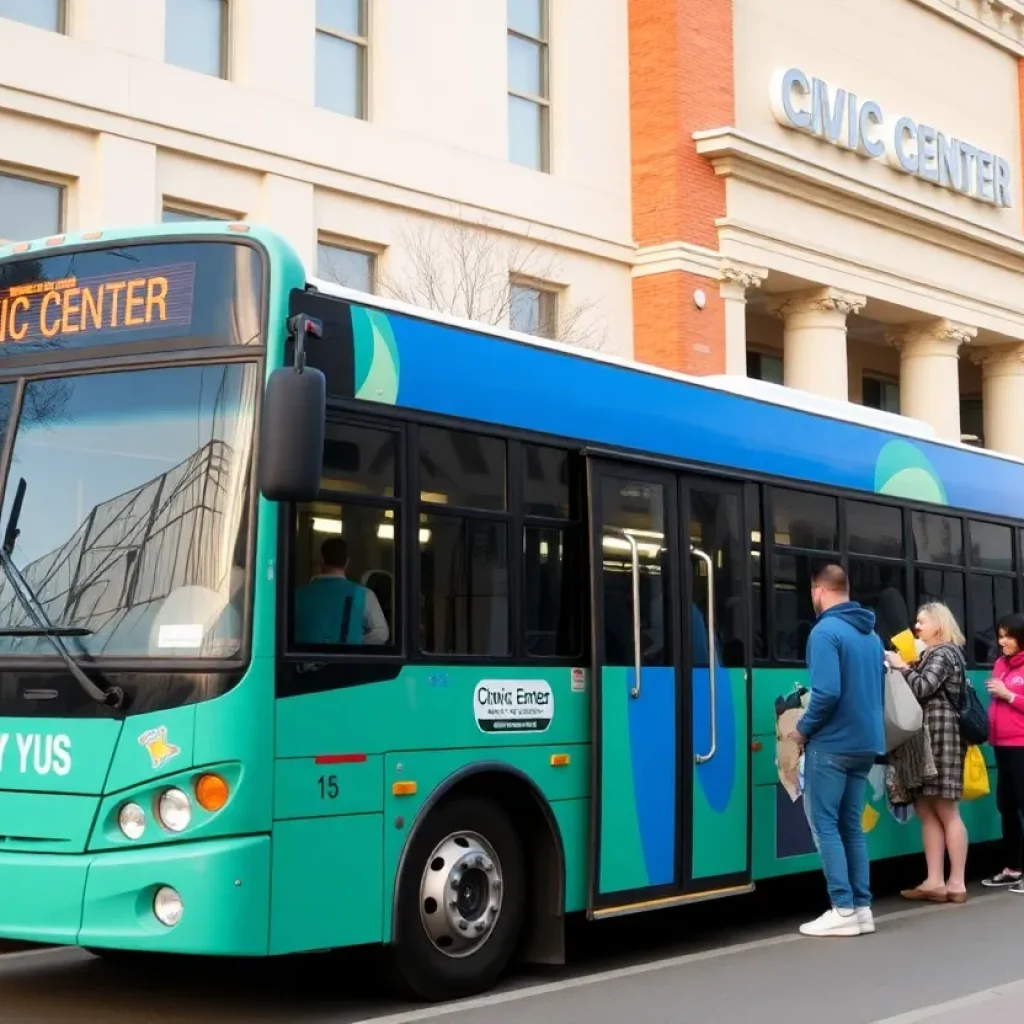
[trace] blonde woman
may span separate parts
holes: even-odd
[[[926,647],[917,663],[910,667],[896,652],[886,652],[887,663],[901,672],[923,708],[923,727],[919,735],[892,753],[890,772],[890,792],[894,805],[911,802],[921,822],[928,877],[919,886],[901,893],[906,899],[961,904],[967,901],[965,874],[969,838],[958,807],[962,794],[965,751],[957,713],[966,681],[963,648],[966,639],[947,605],[929,602],[919,610],[914,630]],[[949,879],[945,878],[945,854],[948,850],[950,865]]]

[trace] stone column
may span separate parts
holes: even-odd
[[[848,315],[860,311],[866,303],[866,297],[827,287],[811,291],[781,295],[768,304],[770,312],[784,320],[784,381],[787,386],[845,402],[849,400],[846,323]]]
[[[887,340],[899,349],[901,357],[900,388],[900,414],[921,420],[931,425],[943,439],[959,442],[961,434],[960,415],[959,352],[962,345],[968,344],[977,334],[976,329],[948,320],[936,320],[902,325],[887,332]]]
[[[987,448],[1019,458],[1024,458],[1024,431],[1021,420],[1024,409],[1024,345],[978,349],[971,358],[982,367],[983,387],[984,442]]]
[[[731,261],[723,263],[720,269],[720,294],[723,301],[725,328],[725,374],[745,376],[747,372],[746,311],[747,291],[752,288],[759,288],[767,276],[767,270]]]

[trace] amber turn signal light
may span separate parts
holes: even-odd
[[[202,808],[209,812],[216,812],[223,808],[228,800],[230,791],[227,783],[222,777],[212,774],[205,774],[198,779],[195,784],[195,792],[197,801]]]

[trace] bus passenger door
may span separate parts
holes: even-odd
[[[684,648],[683,671],[689,698],[693,772],[686,797],[688,805],[686,850],[688,895],[710,898],[748,891],[751,886],[751,821],[749,696],[750,630],[749,544],[744,524],[744,487],[695,476],[680,480],[681,544],[687,555],[683,586],[688,614],[683,617]]]
[[[684,797],[689,785],[688,748],[682,728],[684,702],[680,697],[677,614],[680,603],[678,536],[678,490],[675,476],[631,465],[588,460],[588,494],[591,554],[592,644],[592,829],[589,912],[591,918],[627,913],[679,897],[685,862],[681,855]]]
[[[589,915],[598,919],[750,890],[749,747],[747,673],[749,630],[747,619],[748,570],[741,486],[679,476],[629,464],[593,459],[587,461],[591,558],[593,700],[592,827]]]

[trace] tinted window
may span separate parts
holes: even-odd
[[[95,251],[63,254],[0,264],[0,359],[41,351],[148,342],[154,352],[166,348],[167,338],[187,338],[194,347],[258,344],[261,340],[262,276],[260,257],[254,249],[240,244],[206,243],[134,245]]]
[[[914,512],[912,521],[915,549],[914,556],[917,561],[924,562],[950,564],[963,564],[963,538],[962,521],[952,517],[918,512]]]
[[[1012,528],[993,524],[971,521],[969,525],[971,545],[971,563],[973,568],[1010,572],[1014,571]]]
[[[395,432],[347,424],[328,423],[326,432],[322,489],[326,491],[342,491],[359,494],[394,496],[396,491],[398,436]]]
[[[577,457],[563,450],[526,444],[522,449],[524,514],[564,519],[573,518],[571,506],[571,480],[570,467],[576,468]]]
[[[631,544],[622,533],[630,534],[637,542],[640,574],[640,610],[642,661],[645,665],[672,665],[670,591],[667,575],[670,539],[665,534],[665,500],[663,486],[646,481],[604,476],[601,480],[602,536],[602,581],[604,612],[604,664],[611,666],[635,666],[634,648]]]
[[[396,541],[399,519],[396,509],[320,501],[302,506],[298,511],[292,561],[293,608],[292,621],[293,644],[301,649],[329,646],[378,647],[397,643],[395,587],[396,573]]]
[[[997,630],[996,625],[1001,617],[1015,611],[1016,578],[1010,577],[971,575],[970,586],[971,635],[969,639],[969,652],[974,661],[983,664],[992,664],[1000,654],[997,642]]]
[[[419,457],[421,501],[473,508],[500,510],[505,508],[506,498],[505,441],[460,431],[423,427],[420,431],[420,453]]]
[[[852,553],[889,557],[903,557],[904,547],[902,513],[900,509],[863,502],[847,501],[846,505],[848,549]]]
[[[506,655],[510,652],[509,636],[508,528],[506,524],[461,517],[425,514],[420,517],[419,544],[421,590],[421,646],[424,651],[433,654],[484,655]]]
[[[524,556],[524,569],[526,652],[529,657],[574,656],[582,652],[581,621],[581,604],[583,589],[578,584],[581,574],[581,533],[579,528],[527,527],[525,531]]]
[[[824,551],[835,551],[838,546],[838,520],[836,499],[819,495],[777,489],[772,492],[775,544]]]
[[[919,605],[931,602],[941,602],[948,606],[962,629],[965,625],[965,596],[964,573],[935,569],[917,569],[915,573],[915,583],[917,599]]]
[[[777,553],[774,557],[775,654],[779,660],[794,661],[803,661],[805,657],[807,640],[816,618],[810,594],[813,572],[820,567],[820,560],[808,556]]]
[[[693,489],[689,494],[689,536],[691,548],[704,553],[711,559],[711,570],[702,557],[693,554],[693,606],[691,610],[691,648],[694,667],[707,667],[710,651],[707,614],[710,599],[709,571],[714,573],[714,640],[717,663],[726,667],[743,667],[746,663],[746,634],[745,563],[747,555],[742,525],[740,497],[735,494]]]
[[[851,597],[873,611],[876,617],[876,631],[886,645],[890,645],[891,638],[912,626],[915,618],[906,600],[906,572],[905,567],[851,558],[849,569]]]
[[[765,626],[764,605],[765,601],[764,576],[766,571],[762,530],[762,505],[759,487],[748,487],[746,491],[746,512],[750,533],[750,549],[752,592],[751,615],[752,613],[753,656],[756,660],[768,657],[768,642]]]
[[[2,512],[6,522],[19,479],[27,485],[14,556],[50,618],[57,624],[93,630],[82,642],[89,655],[173,657],[230,656],[239,652],[247,551],[245,526],[255,398],[259,385],[256,367],[235,365],[163,369],[40,380],[27,385]],[[30,621],[6,580],[0,581],[0,626],[24,626]],[[3,645],[19,654],[53,654],[45,641],[6,639]]]

